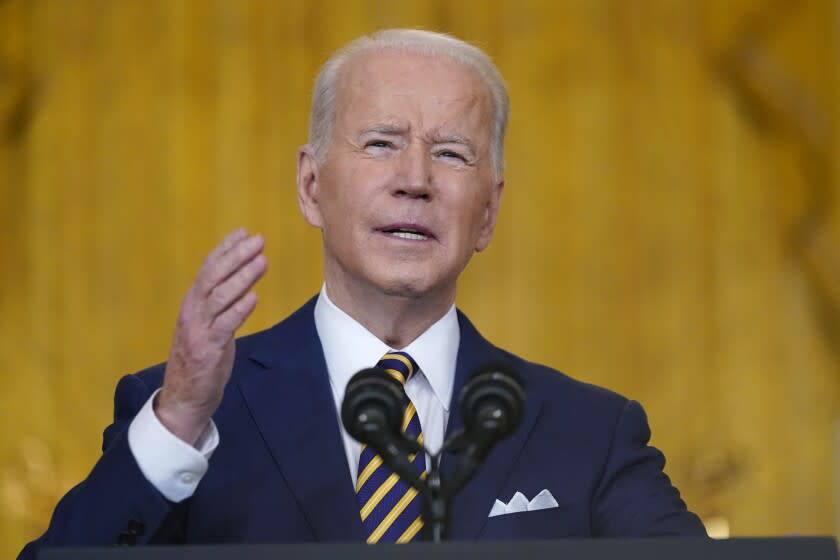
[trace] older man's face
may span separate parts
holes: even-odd
[[[322,229],[325,253],[325,274],[328,283],[351,293],[359,289],[414,298],[432,293],[454,297],[455,282],[474,251],[484,249],[491,239],[503,183],[494,178],[490,159],[491,109],[489,94],[475,71],[451,59],[390,51],[374,51],[355,58],[345,68],[338,93],[330,146],[324,164],[313,166],[312,181],[302,178],[302,209],[309,222]]]

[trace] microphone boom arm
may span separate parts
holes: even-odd
[[[448,439],[437,453],[430,453],[423,445],[400,431],[404,393],[401,385],[381,369],[375,368],[359,371],[348,384],[341,412],[342,422],[350,435],[374,449],[388,467],[423,497],[423,519],[431,534],[433,542],[440,543],[444,538],[449,507],[453,497],[472,477],[497,441],[511,434],[518,426],[524,405],[524,392],[518,376],[507,364],[497,363],[483,367],[474,373],[461,391],[459,405],[465,428]],[[451,477],[443,481],[440,468],[441,458],[444,452],[458,454],[459,460]],[[429,456],[430,469],[425,477],[418,473],[412,462],[418,452]]]

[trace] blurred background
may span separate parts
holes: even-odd
[[[497,235],[488,251],[476,257],[460,285],[458,303],[492,342],[642,402],[650,416],[654,444],[667,452],[669,474],[715,535],[840,534],[840,154],[837,123],[840,116],[840,4],[837,0],[783,1],[758,0],[410,1],[0,0],[0,554],[8,558],[45,529],[57,498],[85,476],[99,455],[100,434],[111,418],[113,389],[119,377],[165,359],[178,306],[204,255],[227,232],[240,225],[266,234],[270,271],[259,287],[260,305],[242,332],[262,329],[282,319],[320,288],[320,236],[300,218],[294,195],[294,153],[306,139],[308,97],[314,74],[330,52],[352,38],[382,27],[409,26],[450,32],[481,46],[496,60],[510,87],[512,118],[507,144],[507,183]]]

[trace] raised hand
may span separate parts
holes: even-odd
[[[233,366],[235,348],[234,341],[235,333],[255,308],[257,297],[251,289],[266,271],[267,261],[263,253],[264,241],[261,235],[248,236],[244,229],[238,229],[227,236],[206,258],[194,282],[185,295],[179,314],[167,365],[162,389],[155,403],[155,412],[162,423],[175,435],[193,446],[207,426],[211,417],[218,407]]]

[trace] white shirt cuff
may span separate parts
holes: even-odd
[[[153,402],[160,388],[151,396],[130,424],[128,431],[128,441],[129,447],[141,471],[149,482],[165,497],[172,502],[180,502],[192,496],[202,478],[207,471],[210,457],[218,445],[219,441],[218,430],[212,421],[193,447],[170,432],[159,420],[153,411]]]

